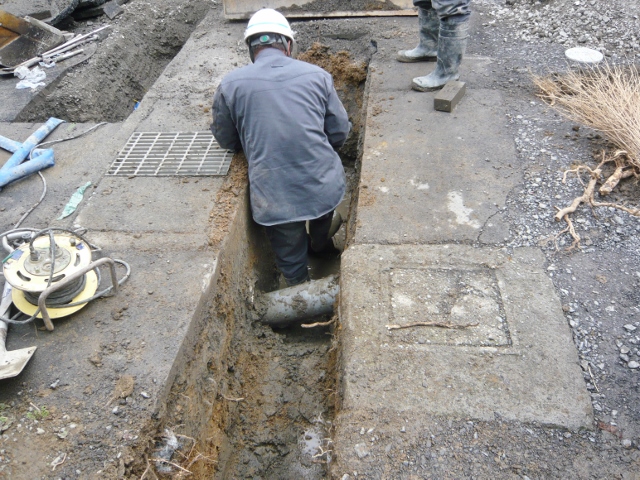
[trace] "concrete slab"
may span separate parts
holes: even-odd
[[[355,238],[356,243],[437,243],[445,241],[476,241],[489,219],[503,206],[507,194],[519,180],[514,143],[503,127],[505,115],[501,94],[497,91],[473,88],[474,78],[487,72],[491,62],[485,58],[466,58],[461,76],[467,81],[467,92],[452,114],[433,109],[435,93],[412,92],[407,85],[413,77],[426,74],[435,64],[403,64],[383,58],[372,62],[373,73],[371,77],[358,210],[358,226]],[[395,228],[387,228],[390,221]]]
[[[337,460],[331,471],[336,478],[354,470],[368,478],[396,478],[401,470],[393,459],[405,459],[409,447],[423,453],[431,444],[427,433],[444,424],[507,421],[516,425],[539,424],[574,429],[593,427],[592,404],[578,364],[578,356],[555,289],[543,268],[545,256],[534,247],[508,252],[500,248],[507,224],[500,213],[508,195],[522,179],[513,141],[507,134],[504,101],[499,91],[476,88],[482,77],[490,74],[491,59],[467,57],[461,66],[461,78],[466,82],[467,92],[451,114],[434,110],[434,94],[410,91],[411,78],[429,73],[435,63],[401,64],[395,61],[389,45],[381,44],[372,64],[356,222],[351,242],[341,258],[339,393],[338,411],[334,423],[334,450]],[[454,327],[408,325],[424,322]],[[397,447],[401,454],[388,454]]]
[[[343,330],[342,371],[342,408],[348,411],[385,408],[408,414],[417,419],[431,415],[490,420],[497,414],[504,419],[561,426],[573,429],[589,426],[593,420],[590,399],[583,381],[571,335],[552,283],[541,268],[543,257],[537,249],[521,249],[511,255],[499,250],[458,245],[431,246],[405,245],[398,246],[354,245],[342,255],[340,317]],[[416,322],[434,322],[468,327],[451,330],[427,325],[389,331],[388,325],[408,325]]]
[[[45,175],[47,191],[43,200],[38,207],[31,213],[22,226],[45,226],[53,223],[62,212],[64,206],[76,189],[90,181],[96,187],[107,169],[110,156],[115,155],[113,147],[109,147],[109,139],[117,137],[122,128],[122,123],[101,126],[75,140],[71,140],[50,145],[54,152],[55,165],[41,172]],[[2,191],[2,203],[0,207],[0,225],[7,227],[13,226],[39,199],[45,188],[38,174],[34,174],[6,186]],[[26,123],[0,123],[0,135],[21,142],[25,140],[41,125]],[[45,143],[79,135],[94,127],[94,124],[77,124],[63,123],[44,139]],[[0,164],[3,164],[12,154],[0,148]],[[85,192],[85,199],[90,198],[95,189],[91,188]]]
[[[201,237],[200,243],[206,245],[205,226],[208,222],[211,211],[215,208],[215,196],[224,181],[224,177],[179,178],[173,177],[142,177],[136,178],[106,177],[100,183],[78,217],[77,222],[90,230],[140,232],[156,231],[160,228],[163,233],[187,233]]]
[[[169,392],[177,375],[184,375],[187,361],[202,365],[203,370],[226,355],[227,325],[218,319],[228,313],[224,304],[244,305],[256,258],[248,258],[246,241],[250,234],[246,189],[246,173],[235,159],[227,177],[187,178],[105,177],[107,170],[133,131],[206,131],[211,120],[210,105],[215,87],[213,79],[235,68],[236,47],[228,38],[241,38],[244,25],[228,24],[224,29],[213,29],[218,13],[214,10],[206,17],[164,73],[170,78],[161,78],[145,96],[139,108],[123,123],[103,125],[85,136],[53,145],[57,165],[43,172],[49,192],[21,226],[37,228],[81,226],[88,229],[86,237],[103,249],[104,255],[121,259],[131,264],[131,277],[114,297],[97,300],[68,318],[55,320],[53,332],[39,332],[32,325],[10,327],[7,348],[12,350],[37,344],[37,352],[20,376],[3,382],[0,392],[0,403],[15,402],[17,411],[30,401],[47,407],[52,414],[46,437],[54,436],[53,429],[71,421],[77,425],[60,447],[72,457],[73,471],[81,471],[83,477],[99,478],[95,465],[117,464],[124,452],[146,448],[147,440],[155,435],[157,419],[166,414]],[[48,475],[56,455],[37,434],[19,432],[4,453],[11,458],[23,458],[20,452],[29,451],[34,462],[13,465],[7,474],[13,478],[39,478]],[[40,198],[44,187],[37,174],[5,187],[0,204],[0,231],[7,231]],[[63,220],[56,220],[75,189],[89,181],[93,182],[75,214]],[[0,124],[0,134],[17,141],[25,140],[40,124]],[[45,141],[77,136],[93,125],[62,124]],[[133,391],[128,402],[114,397],[114,387],[122,376],[134,377]],[[212,416],[210,403],[188,417],[194,425],[194,436]],[[204,385],[200,377],[184,379],[209,392],[215,383]],[[221,291],[216,284],[233,276],[233,290]],[[195,349],[205,328],[211,338]],[[202,78],[198,85],[184,87],[194,77]],[[0,152],[0,164],[10,156],[9,152]],[[48,388],[59,379],[57,388]],[[105,468],[104,478],[112,478]]]

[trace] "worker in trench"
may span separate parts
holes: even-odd
[[[320,67],[291,58],[294,45],[293,33],[285,16],[272,9],[262,9],[255,13],[248,22],[244,36],[252,63],[225,75],[214,95],[212,133],[221,147],[235,151],[243,150],[248,162],[250,198],[253,219],[265,228],[279,268],[289,287],[309,281],[308,255],[330,256],[340,254],[329,235],[335,231],[334,210],[342,200],[346,189],[346,179],[341,160],[336,151],[345,143],[351,128],[347,113],[336,92],[331,75]]]
[[[404,62],[437,61],[435,70],[428,75],[414,78],[412,82],[412,89],[419,91],[432,91],[440,89],[449,81],[459,79],[458,70],[466,49],[471,11],[470,6],[470,0],[413,0],[414,6],[418,7],[419,33],[419,43],[414,49],[399,51],[397,57],[397,61]]]

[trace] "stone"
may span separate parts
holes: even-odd
[[[435,110],[447,112],[452,112],[455,107],[463,97],[466,91],[466,86],[465,82],[455,81],[451,81],[446,83],[444,87],[434,96],[434,106]]]
[[[367,457],[369,454],[369,452],[366,446],[367,445],[363,443],[359,443],[354,446],[354,449],[357,455],[360,459]]]

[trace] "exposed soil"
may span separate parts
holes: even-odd
[[[102,41],[97,51],[87,62],[72,69],[66,76],[51,84],[22,112],[16,121],[26,122],[45,121],[51,116],[65,119],[69,122],[115,122],[127,118],[152,84],[186,41],[197,24],[210,9],[211,1],[199,0],[187,2],[180,0],[134,0],[125,5],[125,13],[110,21],[105,15],[96,20],[76,22],[70,17],[56,26],[60,30],[84,34],[96,30],[105,24],[111,27],[101,32]]]

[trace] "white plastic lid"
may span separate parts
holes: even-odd
[[[590,48],[584,47],[576,47],[566,50],[565,53],[566,57],[570,60],[575,61],[581,63],[597,63],[603,60],[603,54],[596,50]]]

